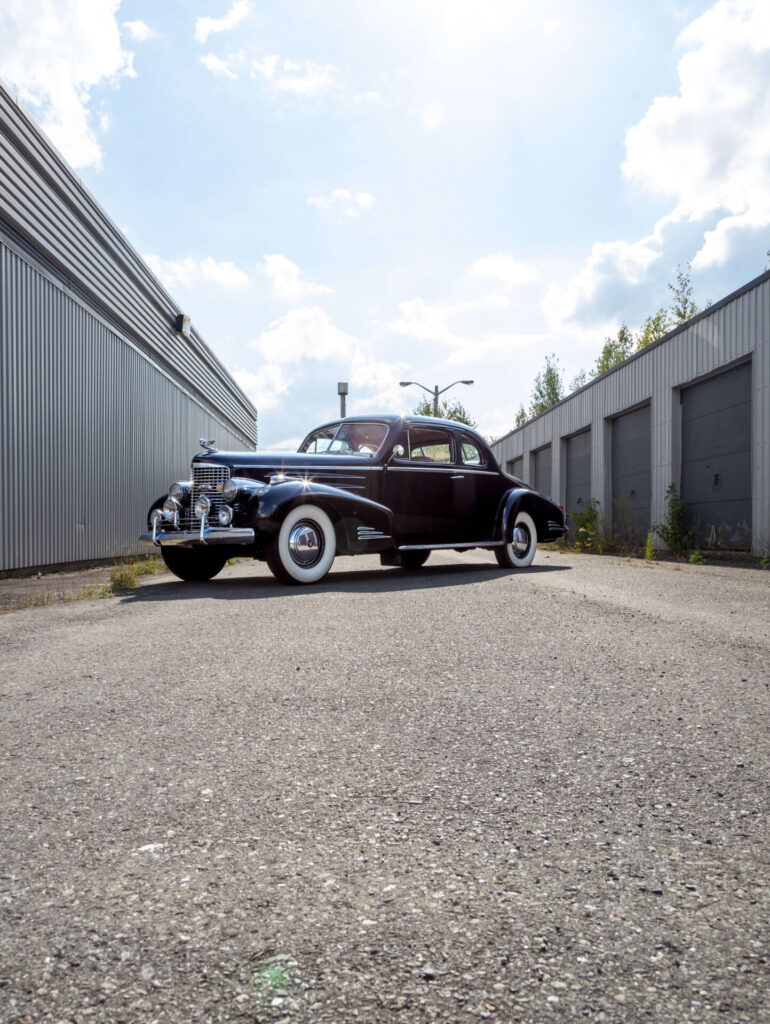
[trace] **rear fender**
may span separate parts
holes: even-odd
[[[496,539],[510,543],[516,517],[520,511],[525,511],[531,516],[536,526],[538,542],[558,539],[565,531],[561,529],[553,529],[552,523],[564,523],[564,517],[560,508],[548,499],[528,489],[512,488],[503,498],[496,525]]]

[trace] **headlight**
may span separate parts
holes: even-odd
[[[195,514],[199,519],[209,515],[211,508],[211,503],[209,499],[206,495],[202,495],[196,500],[194,509]]]
[[[227,505],[223,505],[218,512],[218,521],[221,526],[226,527],[232,523],[233,517],[233,509]]]
[[[188,482],[174,482],[169,489],[169,496],[177,500],[181,506],[188,499],[192,488]]]
[[[233,502],[237,498],[238,490],[238,486],[232,478],[229,478],[223,483],[221,491],[223,498],[228,502]]]
[[[173,497],[169,496],[165,501],[162,508],[163,516],[167,521],[172,522],[177,518],[181,509],[180,503]]]

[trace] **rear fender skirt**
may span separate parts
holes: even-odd
[[[323,508],[331,517],[335,524],[339,553],[356,553],[382,550],[392,546],[392,513],[387,507],[358,495],[332,486],[288,479],[284,482],[275,484],[260,493],[257,500],[252,500],[248,507],[248,525],[263,533],[275,533],[290,510],[298,505],[313,504]]]

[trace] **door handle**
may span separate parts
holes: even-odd
[[[453,480],[457,480],[464,479],[464,474],[455,474],[451,476],[452,481]]]

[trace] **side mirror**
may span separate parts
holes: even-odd
[[[402,458],[405,454],[405,450],[403,446],[399,444],[394,446],[392,453],[392,458]]]

